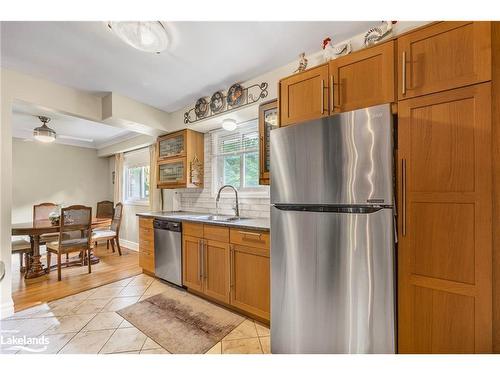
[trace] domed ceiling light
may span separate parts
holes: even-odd
[[[167,49],[168,43],[168,36],[164,25],[159,21],[148,21],[144,22],[134,21],[110,21],[107,25],[120,39],[129,45],[141,51],[159,54]]]
[[[236,121],[233,119],[227,118],[222,121],[222,128],[228,131],[233,131],[236,129],[237,125]]]
[[[43,123],[43,125],[34,129],[33,131],[33,135],[35,139],[41,142],[48,143],[55,141],[56,137],[56,132],[52,129],[50,128],[46,125],[51,119],[45,116],[38,116],[39,120]]]

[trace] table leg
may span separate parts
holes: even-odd
[[[41,262],[40,261],[40,246],[39,242],[40,238],[39,235],[32,235],[33,245],[33,254],[32,259],[30,263],[30,266],[25,275],[25,278],[28,279],[35,278],[40,276],[45,275],[45,271]]]

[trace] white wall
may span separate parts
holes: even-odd
[[[97,157],[97,150],[86,148],[57,144],[45,144],[33,141],[29,142],[21,139],[14,138],[12,144],[12,182],[13,186],[12,201],[12,222],[16,223],[32,221],[33,205],[44,202],[52,202],[66,206],[77,204],[81,204],[92,207],[95,215],[97,202],[103,200],[112,200],[112,192],[109,188],[110,177],[107,159]]]
[[[137,213],[150,212],[150,206],[128,204],[124,204],[123,208],[122,221],[120,231],[120,241],[123,246],[133,250],[138,250],[138,244],[139,240],[138,236],[138,220]],[[113,156],[106,159],[108,164],[108,170],[110,175],[114,171],[115,163],[115,158]],[[111,196],[113,196],[114,186],[111,179],[109,179],[108,189],[111,191]],[[164,205],[166,210],[171,210],[171,206]],[[170,203],[172,200],[170,197]]]
[[[278,82],[282,78],[293,74],[298,66],[298,57],[296,60],[270,71],[260,75],[242,83],[244,87],[264,82],[268,82],[268,96],[261,101],[267,101],[277,98],[278,94]],[[223,118],[227,117],[236,119],[238,122],[242,122],[257,118],[258,114],[258,104],[227,114],[210,119],[202,120],[194,124],[189,125],[189,128],[201,132],[220,127]],[[184,113],[195,105],[192,103],[180,110],[171,113],[167,128],[171,131],[183,129],[187,127],[184,123]],[[399,21],[393,27],[393,37],[430,22],[428,21]],[[308,68],[319,65],[325,62],[322,49],[306,56],[308,60]],[[351,37],[350,39],[353,52],[362,49],[363,49],[364,33]],[[200,92],[200,96],[210,96],[213,92]],[[335,41],[335,43],[340,44],[347,41]],[[300,45],[297,50],[300,51]]]
[[[175,202],[174,207],[179,210],[195,212],[206,212],[232,215],[234,212],[233,208],[235,201],[234,193],[228,189],[226,194],[222,193],[219,205],[219,212],[216,211],[215,197],[217,192],[212,190],[212,137],[212,133],[206,133],[204,139],[204,189],[175,189],[173,198]],[[269,186],[262,186],[262,192],[257,196],[250,196],[240,193],[239,201],[240,215],[243,217],[258,217],[269,218],[270,214],[270,207]]]
[[[12,108],[15,101],[20,100],[56,110],[61,113],[65,113],[97,121],[101,118],[101,98],[73,89],[55,84],[46,80],[34,78],[11,70],[1,69],[0,78],[1,94],[0,143],[0,260],[5,263],[6,273],[4,278],[0,284],[0,319],[12,314],[14,310],[11,294],[12,285],[11,268],[11,248],[10,243],[11,239],[12,177]]]

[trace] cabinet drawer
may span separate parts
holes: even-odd
[[[204,225],[204,233],[203,237],[206,239],[211,240],[223,242],[229,242],[229,228],[220,226],[206,225]]]
[[[183,225],[182,230],[184,235],[201,238],[203,238],[203,224],[190,223],[184,222]]]
[[[231,228],[230,233],[230,242],[234,244],[238,244],[265,249],[269,249],[270,245],[270,236],[268,232],[256,231],[243,229]]]
[[[153,229],[153,218],[146,218],[140,217],[139,220],[139,227],[142,228],[148,228]]]

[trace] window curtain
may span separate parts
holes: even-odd
[[[156,171],[157,157],[156,142],[149,147],[150,157],[150,192],[149,197],[150,209],[153,211],[160,211],[160,196],[161,192],[160,189],[157,189],[157,178]]]
[[[115,164],[114,171],[115,175],[114,180],[114,201],[115,205],[120,202],[122,202],[123,192],[123,173],[124,155],[123,153],[115,154]]]

